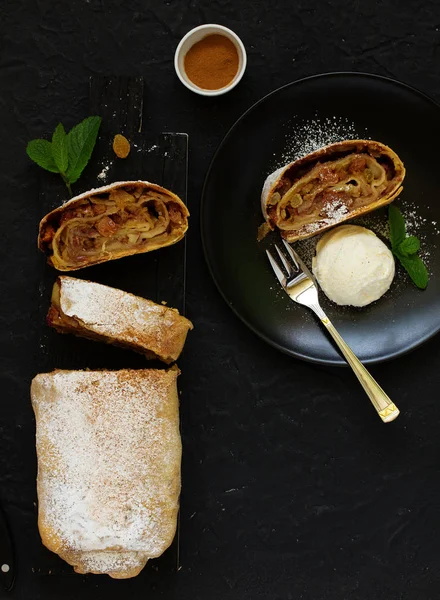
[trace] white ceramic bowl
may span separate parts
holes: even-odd
[[[206,96],[216,96],[224,94],[234,88],[242,78],[246,68],[247,60],[246,50],[240,38],[231,30],[223,26],[215,24],[205,24],[197,27],[189,31],[182,39],[177,47],[175,54],[174,63],[176,72],[181,82],[190,90],[198,94]],[[223,35],[232,41],[236,47],[239,58],[239,64],[237,73],[232,81],[226,86],[222,88],[214,90],[209,90],[201,88],[193,83],[186,74],[184,67],[184,58],[186,54],[193,45],[205,37],[212,34],[218,34]]]

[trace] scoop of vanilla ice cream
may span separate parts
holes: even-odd
[[[352,225],[342,225],[331,230],[322,236],[317,245],[312,267],[314,274],[326,296],[331,300],[340,305],[350,305],[358,307],[363,307],[378,299],[389,289],[395,274],[395,263],[392,253],[384,243],[371,231],[363,227]]]

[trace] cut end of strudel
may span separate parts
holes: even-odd
[[[189,213],[183,201],[174,193],[156,184],[144,181],[126,181],[115,183],[88,191],[71,199],[45,216],[40,223],[38,241],[38,246],[46,255],[50,264],[60,271],[71,271],[131,255],[147,252],[174,244],[183,238],[188,228]]]
[[[345,140],[321,148],[277,170],[267,177],[262,190],[261,205],[266,224],[259,229],[259,240],[270,230],[279,229],[282,237],[290,243],[319,234],[340,223],[365,214],[389,204],[401,193],[406,171],[403,162],[393,150],[381,142],[370,140]]]
[[[118,579],[136,577],[149,559],[160,556],[171,544],[176,530],[180,484],[181,443],[179,431],[178,400],[176,381],[179,371],[174,368],[169,370],[73,371],[57,370],[51,373],[37,375],[32,382],[31,397],[36,419],[36,437],[38,468],[39,529],[44,545],[74,567],[77,573],[107,574]]]
[[[65,276],[60,276],[54,285],[52,295],[52,302],[47,317],[47,323],[61,333],[70,333],[124,347],[144,354],[149,358],[158,358],[168,364],[176,360],[183,349],[188,331],[193,328],[192,322],[180,315],[177,310],[111,287],[88,281]]]

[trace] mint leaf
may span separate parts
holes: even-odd
[[[42,139],[31,140],[28,144],[26,150],[29,157],[41,167],[51,172],[60,174],[71,196],[72,196],[71,184],[78,179],[89,160],[96,142],[98,132],[101,122],[101,117],[94,116],[87,118],[66,134],[63,126],[60,122],[52,135],[52,142]]]
[[[44,169],[54,173],[60,172],[55,163],[52,153],[51,143],[47,140],[41,139],[36,139],[29,142],[26,149],[28,156],[37,164]]]
[[[404,256],[409,256],[417,253],[420,248],[420,241],[417,237],[413,236],[408,236],[398,245],[397,251]]]
[[[393,249],[397,247],[402,243],[406,236],[406,228],[404,219],[400,210],[395,206],[391,204],[388,209],[388,213],[391,245]]]
[[[394,253],[408,273],[414,283],[418,288],[423,289],[427,288],[429,276],[427,269],[424,263],[420,257],[416,254],[409,256],[402,255],[399,251],[395,251]]]
[[[389,224],[390,230],[390,239],[393,253],[398,259],[409,275],[415,285],[421,289],[425,289],[428,284],[429,275],[426,267],[423,261],[417,254],[420,248],[420,240],[415,236],[410,235],[407,238],[405,221],[401,211],[395,205],[390,205],[388,209]]]
[[[52,155],[55,163],[60,173],[66,173],[68,166],[68,152],[66,134],[63,126],[60,122],[56,128],[53,134],[52,139]]]
[[[83,121],[71,129],[67,135],[68,159],[69,166],[66,175],[68,182],[73,183],[77,181],[90,158],[95,145],[99,129],[101,122],[101,118],[97,116],[93,116],[87,118]]]

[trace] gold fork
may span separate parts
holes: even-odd
[[[276,251],[285,271],[281,268],[271,253],[266,250],[272,269],[284,290],[292,300],[313,310],[332,337],[361,384],[383,422],[387,423],[395,419],[399,414],[399,410],[357,357],[335,328],[320,306],[318,296],[317,285],[313,276],[293,248],[283,239],[284,246],[292,262],[289,261],[279,247],[275,245]]]

